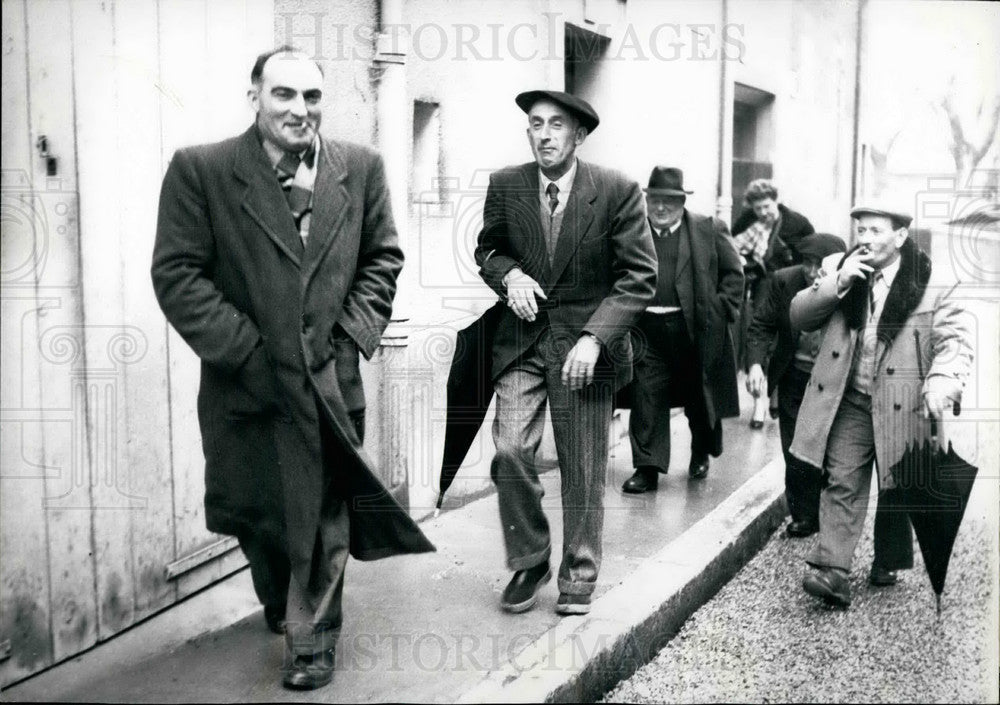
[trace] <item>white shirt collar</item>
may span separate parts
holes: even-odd
[[[281,160],[285,153],[283,149],[269,141],[266,137],[262,137],[261,141],[264,149],[270,161],[272,167],[276,167]],[[313,165],[310,171],[314,172],[319,162],[319,156],[322,142],[317,135],[315,139],[315,158],[313,161]],[[297,155],[301,158],[307,150],[303,150]]]
[[[547,195],[546,191],[550,183],[555,183],[558,190],[558,204],[556,208],[557,213],[564,209],[569,197],[578,167],[578,161],[575,157],[573,163],[567,172],[557,180],[553,181],[544,175],[540,168],[539,171],[539,177],[540,195],[543,200],[543,203],[547,203]]]
[[[901,261],[901,257],[897,257],[895,261],[891,264],[887,265],[880,270],[883,280],[887,288],[891,288],[894,279],[900,269]]]
[[[683,215],[675,224],[667,229],[669,234],[674,234],[678,231],[681,226],[683,219]],[[665,233],[663,229],[652,228],[654,232],[657,237],[664,237],[666,233]]]

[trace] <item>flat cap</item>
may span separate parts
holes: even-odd
[[[567,109],[578,119],[581,125],[587,129],[588,133],[592,133],[597,127],[600,121],[596,112],[590,104],[580,98],[565,92],[539,89],[523,92],[515,96],[515,102],[525,113],[529,113],[533,105],[540,100],[549,100]]]
[[[898,202],[881,199],[872,199],[874,200],[864,201],[856,205],[851,209],[850,214],[853,219],[866,214],[888,217],[901,224],[901,227],[908,227],[913,219],[907,208]]]

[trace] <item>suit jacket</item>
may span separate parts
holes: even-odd
[[[162,185],[152,267],[153,288],[167,318],[202,361],[198,411],[206,463],[206,518],[209,530],[231,534],[253,531],[285,545],[299,579],[307,580],[318,523],[324,478],[320,431],[321,416],[331,426],[342,446],[343,464],[335,469],[351,513],[351,552],[360,559],[433,549],[416,526],[381,486],[348,414],[363,404],[357,352],[372,356],[388,321],[402,258],[387,198],[381,159],[368,148],[324,139],[320,150],[309,239],[304,247],[285,198],[254,126],[240,136],[221,142],[176,151]]]
[[[602,357],[597,368],[614,375],[616,389],[628,381],[632,374],[632,354],[628,331],[655,292],[656,259],[639,186],[621,174],[580,160],[551,263],[547,253],[540,215],[538,166],[533,162],[499,170],[491,176],[484,209],[484,222],[475,253],[483,280],[504,298],[507,293],[501,279],[516,266],[541,284],[551,308],[531,322],[523,321],[506,308],[499,319],[493,345],[492,374],[494,379],[535,342],[543,331],[550,331],[555,349],[568,351],[583,332],[594,334],[602,343]]]
[[[885,343],[876,365],[871,394],[876,460],[882,490],[896,486],[891,471],[911,444],[922,445],[930,436],[928,421],[923,418],[923,393],[932,389],[958,401],[972,362],[970,314],[961,307],[960,298],[954,295],[956,281],[934,276],[930,261],[909,239],[904,244],[903,260],[886,299],[877,329]],[[830,430],[849,380],[859,331],[850,327],[844,305],[837,294],[837,268],[844,255],[837,253],[824,259],[820,275],[813,285],[799,292],[791,302],[790,325],[801,330],[823,330],[822,344],[800,409],[790,452],[816,467],[823,467]]]
[[[792,327],[789,316],[790,303],[796,294],[809,285],[802,266],[794,265],[777,271],[767,279],[753,313],[753,319],[749,327],[747,345],[748,367],[759,363],[767,372],[768,390],[774,390],[794,360],[800,332]]]
[[[772,233],[772,237],[765,258],[765,266],[768,273],[784,267],[802,263],[802,258],[798,251],[797,246],[801,239],[815,232],[813,225],[805,216],[789,208],[783,204],[779,204],[780,226],[777,231]],[[743,232],[757,219],[751,208],[747,208],[742,211],[733,225],[732,232],[737,235]]]

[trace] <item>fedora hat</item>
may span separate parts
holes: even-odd
[[[592,133],[597,127],[600,121],[596,112],[589,103],[571,94],[559,91],[541,90],[533,90],[519,93],[515,98],[515,102],[525,113],[529,113],[533,105],[541,100],[549,100],[563,107],[569,111],[577,118],[581,125],[587,129],[588,133]]]
[[[683,170],[673,167],[655,166],[650,174],[648,186],[644,191],[650,194],[657,195],[685,195],[693,193],[693,191],[684,190],[683,181]]]

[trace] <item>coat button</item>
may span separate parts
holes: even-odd
[[[824,390],[824,386],[821,384],[817,384],[818,391],[822,392]]]
[[[893,405],[893,409],[897,411],[901,410],[902,409],[902,405],[899,403],[894,403]]]
[[[895,371],[893,367],[888,367],[886,370],[887,375],[893,375]]]
[[[838,350],[833,350],[832,353],[832,357],[835,358],[839,358],[839,354],[840,354]]]

